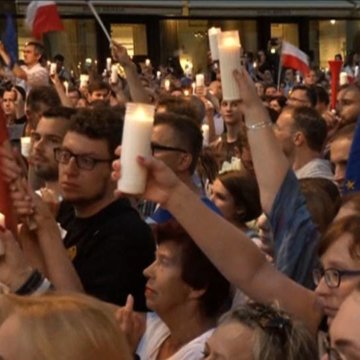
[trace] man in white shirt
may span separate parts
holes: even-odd
[[[24,57],[24,65],[12,64],[10,57],[3,46],[0,47],[0,55],[3,59],[7,66],[11,68],[14,75],[18,78],[26,81],[27,87],[27,91],[36,86],[49,85],[49,75],[47,69],[43,67],[40,63],[45,51],[43,46],[37,42],[27,42],[23,51]]]
[[[286,107],[279,116],[274,129],[276,137],[298,178],[319,177],[326,178],[333,181],[333,174],[331,169],[330,162],[322,158],[322,151],[326,137],[327,131],[325,122],[315,109],[305,106],[301,107]]]

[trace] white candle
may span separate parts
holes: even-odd
[[[184,96],[189,96],[190,95],[189,90],[185,89],[184,92]]]
[[[87,58],[85,59],[85,63],[87,66],[91,66],[92,62],[92,59],[91,58]]]
[[[201,127],[203,138],[203,146],[208,146],[209,144],[209,125],[207,124],[203,124]]]
[[[354,77],[357,78],[359,75],[359,67],[357,64],[355,67],[354,73]]]
[[[5,218],[4,214],[0,213],[0,226],[5,229],[6,225],[5,227]],[[5,251],[3,243],[0,238],[0,256],[3,255],[4,255]]]
[[[80,74],[80,88],[82,87],[86,87],[88,84],[89,79],[89,75],[85,74]]]
[[[65,89],[65,94],[68,95],[69,85],[68,81],[64,81],[64,84],[63,82]]]
[[[149,67],[151,63],[150,59],[146,59],[145,62],[145,66]]]
[[[31,138],[29,137],[22,137],[20,138],[21,150],[21,154],[26,158],[28,158],[30,154],[31,148]]]
[[[57,64],[55,63],[51,63],[50,66],[50,75],[54,75],[56,74]]]
[[[166,91],[170,91],[170,84],[171,84],[169,79],[165,79],[164,83],[164,87]]]
[[[205,83],[204,74],[197,74],[196,77],[196,87],[204,87],[205,85]]]
[[[111,70],[112,60],[109,56],[106,60],[106,70],[110,72]]]
[[[348,78],[348,74],[345,72],[341,72],[339,78],[339,84],[340,86],[345,85],[349,83]]]
[[[213,61],[218,60],[219,60],[218,44],[217,39],[218,34],[221,33],[221,29],[219,28],[213,27],[208,30],[209,44],[211,55]]]
[[[159,80],[161,79],[161,71],[157,71],[156,75],[157,73],[156,77],[157,76],[158,81]]]
[[[219,58],[221,79],[223,94],[223,100],[230,101],[237,100],[241,98],[238,86],[235,80],[233,73],[235,69],[240,70],[241,69],[240,54],[240,42],[239,35],[238,31],[227,31],[225,32],[220,32],[217,37],[218,41]]]
[[[301,77],[300,73],[298,70],[296,73],[296,82],[300,84],[302,80]]]
[[[118,182],[118,189],[124,193],[133,194],[140,194],[145,191],[147,173],[145,169],[138,164],[137,159],[138,156],[143,156],[145,157],[151,155],[151,150],[150,143],[155,111],[155,106],[151,105],[136,103],[127,103],[122,140],[121,160],[121,177]]]
[[[111,73],[110,82],[114,84],[118,82],[118,70],[117,65],[112,65],[111,69]]]
[[[192,86],[191,84],[192,87],[192,91],[194,95],[195,93],[195,89],[196,85],[195,82],[192,82]]]

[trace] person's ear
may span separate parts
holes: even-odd
[[[189,169],[192,163],[193,158],[191,154],[189,153],[181,153],[179,157],[178,164],[178,170],[181,172],[185,171]]]
[[[207,289],[206,288],[202,289],[197,289],[191,288],[189,295],[189,299],[196,300],[202,297],[205,293]]]
[[[305,136],[304,136],[303,132],[299,131],[296,131],[293,136],[293,141],[296,146],[300,146],[304,144],[305,140]]]

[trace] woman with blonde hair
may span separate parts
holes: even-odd
[[[128,360],[132,358],[124,335],[117,326],[112,309],[107,305],[93,298],[83,295],[47,295],[35,297],[23,297],[15,295],[0,295],[0,359],[23,360],[96,360],[100,359],[113,360]]]

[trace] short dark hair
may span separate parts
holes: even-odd
[[[110,94],[111,89],[110,85],[102,80],[98,79],[95,79],[90,82],[88,87],[88,91],[90,94],[94,92],[94,91],[103,90],[107,90]]]
[[[100,140],[104,140],[107,142],[110,156],[114,156],[114,152],[116,148],[121,142],[123,127],[123,117],[121,113],[112,109],[109,107],[103,106],[105,107],[98,107],[91,109],[86,108],[78,110],[72,118],[72,124],[69,129],[69,131],[83,135],[91,139]]]
[[[52,118],[59,118],[66,119],[70,120],[73,115],[75,115],[75,114],[77,110],[76,109],[62,106],[57,107],[51,108],[45,111],[42,115],[43,117]]]
[[[198,112],[193,102],[187,98],[183,96],[171,96],[167,95],[163,96],[158,100],[157,107],[164,107],[166,112],[174,113],[187,116],[188,117],[199,125],[199,117]],[[203,117],[201,120],[202,121]]]
[[[41,86],[33,87],[28,94],[26,101],[27,106],[34,112],[43,111],[45,107],[47,111],[48,107],[49,108],[61,106],[61,101],[59,96],[55,89],[51,86]]]
[[[40,61],[45,54],[45,48],[41,43],[34,41],[30,41],[25,44],[25,46],[33,46],[36,52],[41,55]]]
[[[56,54],[53,59],[56,61],[63,62],[65,61],[63,60],[65,60],[63,55],[61,54]]]
[[[322,103],[326,105],[329,105],[330,101],[330,98],[328,93],[323,86],[319,85],[315,85],[314,88],[316,92],[317,96],[317,101],[318,103]]]
[[[226,310],[230,300],[230,284],[225,278],[215,267],[194,242],[189,235],[176,220],[173,219],[165,223],[154,226],[154,233],[158,245],[169,241],[173,241],[181,247],[181,256],[182,280],[193,288],[198,290],[202,289],[206,290],[200,299],[200,305],[204,315],[211,318],[217,317]]]
[[[312,107],[315,107],[317,103],[317,94],[315,89],[314,86],[308,86],[301,84],[297,85],[296,85],[293,87],[291,92],[295,91],[296,90],[300,90],[305,92],[308,99]]]
[[[230,171],[219,174],[218,179],[223,185],[233,198],[235,206],[239,209],[245,210],[236,216],[239,223],[242,223],[250,221],[260,216],[262,210],[260,200],[259,188],[255,177],[250,174],[245,170],[241,170],[237,171]]]
[[[321,116],[314,108],[311,108],[304,106],[300,107],[291,109],[294,121],[294,125],[298,130],[302,131],[306,139],[308,145],[310,149],[314,151],[320,152],[322,151],[327,134],[327,128],[325,120]]]
[[[177,113],[166,112],[164,113],[160,113],[155,116],[154,126],[161,125],[167,125],[173,129],[176,134],[176,137],[183,148],[185,148],[192,156],[192,162],[189,168],[191,174],[195,171],[198,160],[202,147],[203,137],[200,129],[195,123],[195,122],[188,117]]]

